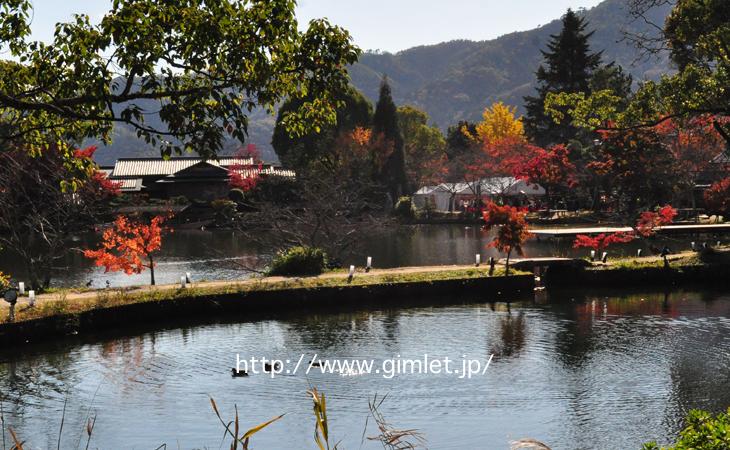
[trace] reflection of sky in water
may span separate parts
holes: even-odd
[[[7,348],[0,352],[0,387],[6,419],[33,448],[55,448],[64,399],[68,399],[63,448],[75,448],[89,414],[98,416],[92,448],[153,448],[165,442],[169,448],[219,448],[222,429],[210,407],[208,396],[214,396],[226,419],[233,417],[233,404],[238,404],[242,427],[249,427],[284,412],[285,419],[254,437],[254,448],[301,449],[315,448],[311,438],[314,424],[305,390],[314,385],[328,396],[331,435],[346,448],[360,448],[369,397],[389,394],[381,411],[394,426],[424,431],[431,449],[507,448],[507,441],[528,436],[543,440],[555,448],[640,448],[640,443],[657,438],[663,444],[674,438],[688,409],[697,407],[720,411],[730,404],[730,296],[710,293],[618,295],[606,294],[565,293],[523,304],[484,304],[331,314],[312,314],[289,319],[211,324],[83,343],[57,342],[11,354]],[[435,357],[487,359],[492,352],[496,355],[486,375],[463,381],[448,375],[398,375],[390,381],[379,376],[291,375],[271,379],[263,375],[234,380],[229,375],[237,352],[245,356],[273,356],[295,360],[302,353],[333,358],[421,358],[425,352]],[[364,449],[379,448],[375,443],[365,442]]]
[[[472,264],[476,253],[480,253],[484,262],[491,256],[502,256],[496,250],[487,247],[492,237],[477,226],[451,225],[402,227],[368,239],[363,248],[357,250],[344,264],[364,265],[367,256],[373,256],[374,266],[382,267],[458,264]],[[255,267],[261,268],[269,257],[265,254],[260,259],[254,246],[238,233],[227,231],[179,230],[165,237],[163,249],[157,259],[159,263],[156,272],[156,279],[159,284],[177,283],[186,272],[191,272],[194,280],[212,280],[241,279],[248,276],[248,268]],[[66,269],[58,271],[54,279],[54,285],[82,286],[91,280],[94,287],[103,287],[109,281],[112,286],[137,285],[149,284],[149,273],[129,276],[123,273],[104,273],[103,268],[97,268],[77,252],[73,252],[65,260]],[[552,256],[564,256],[585,257],[589,251],[585,249],[572,249],[572,239],[544,240],[530,239],[523,248],[527,257]],[[696,237],[682,237],[672,236],[657,238],[650,244],[659,248],[668,245],[674,250],[688,249],[692,240],[714,242],[719,238],[711,236]],[[638,248],[643,248],[645,256],[650,254],[649,243],[636,241],[631,243],[615,246],[608,250],[611,255],[635,255]],[[24,269],[14,262],[8,254],[0,254],[0,269],[22,279]],[[93,237],[88,237],[84,240],[73,244],[82,247],[94,246]]]

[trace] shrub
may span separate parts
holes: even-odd
[[[240,204],[244,202],[246,198],[244,191],[240,189],[236,188],[230,190],[228,194],[228,198],[229,200]]]
[[[217,224],[225,224],[230,222],[235,219],[237,211],[237,204],[231,200],[223,199],[219,199],[211,202],[211,206],[215,213],[215,220]]]
[[[404,196],[399,198],[395,206],[394,212],[397,217],[403,219],[409,220],[415,218],[415,208],[412,201],[411,197],[407,196]]]
[[[730,448],[730,408],[727,413],[721,413],[714,417],[708,412],[697,410],[691,410],[686,420],[687,424],[685,429],[680,433],[680,437],[677,443],[673,447],[664,448],[664,450],[718,450]],[[643,450],[659,450],[660,447],[654,442],[650,442],[643,446]]]
[[[274,259],[268,272],[269,275],[290,276],[317,275],[321,274],[324,270],[327,264],[327,258],[325,253],[322,249],[302,246],[298,246],[279,252]]]

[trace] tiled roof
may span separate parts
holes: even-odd
[[[291,170],[287,170],[270,166],[268,167],[264,167],[260,171],[258,167],[239,169],[234,170],[246,178],[257,175],[273,175],[287,177],[295,177],[295,172]]]
[[[195,157],[179,157],[165,160],[161,158],[123,158],[118,160],[115,165],[112,174],[113,177],[167,176],[173,174],[190,167],[203,161],[203,158]],[[244,159],[232,157],[221,157],[216,160],[207,160],[208,163],[217,166],[227,167],[235,165],[253,165],[253,159],[249,158]]]
[[[117,184],[122,192],[133,192],[140,191],[142,187],[142,178],[127,178],[125,179],[112,179],[111,181]]]

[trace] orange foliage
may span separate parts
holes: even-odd
[[[497,227],[497,233],[494,239],[489,245],[498,249],[499,251],[507,253],[508,260],[511,252],[516,251],[519,255],[523,255],[522,246],[530,235],[525,217],[526,213],[521,209],[507,205],[500,206],[490,201],[482,213],[485,224],[487,230]]]
[[[152,272],[152,284],[154,284],[154,263],[152,255],[162,247],[162,234],[165,229],[161,224],[170,217],[156,216],[148,223],[138,222],[121,215],[116,218],[113,227],[106,229],[103,234],[103,238],[100,248],[96,250],[84,250],[84,256],[94,260],[96,265],[105,268],[105,272],[116,271],[124,271],[127,275],[138,274],[149,268]]]

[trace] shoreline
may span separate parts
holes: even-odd
[[[349,306],[398,307],[431,302],[438,297],[440,303],[461,303],[465,297],[472,296],[516,299],[520,296],[531,295],[534,287],[534,275],[513,271],[507,278],[500,267],[495,272],[495,276],[488,276],[489,267],[459,266],[438,266],[434,267],[373,270],[369,273],[358,272],[350,283],[347,279],[348,273],[337,272],[324,274],[318,277],[298,278],[275,277],[234,282],[217,282],[195,283],[185,288],[173,285],[126,289],[97,290],[75,293],[63,292],[38,296],[34,307],[28,309],[26,296],[16,306],[16,322],[6,323],[8,308],[5,304],[0,310],[0,342],[19,344],[37,342],[54,337],[90,333],[107,328],[123,328],[132,324],[146,323],[163,325],[172,320],[184,318],[200,319],[237,314],[254,314],[336,309]]]
[[[0,309],[0,343],[24,344],[41,342],[50,338],[81,334],[91,334],[108,328],[123,329],[142,324],[162,328],[177,320],[203,322],[238,315],[249,318],[258,315],[296,314],[305,311],[330,311],[346,308],[387,308],[465,303],[474,298],[511,302],[528,298],[534,294],[536,279],[532,272],[534,266],[547,267],[538,259],[513,259],[510,276],[505,276],[502,262],[496,267],[494,276],[488,276],[489,267],[459,266],[408,267],[393,269],[375,269],[367,273],[360,267],[350,283],[346,271],[329,272],[315,277],[278,277],[256,278],[237,282],[223,281],[191,283],[185,289],[176,284],[130,288],[71,291],[61,291],[37,296],[35,306],[29,309],[26,297],[22,297],[16,307],[16,322],[7,323],[8,307],[5,303]],[[631,258],[592,263],[581,259],[563,259],[545,270],[538,284],[549,289],[572,289],[628,287],[660,287],[672,289],[695,285],[722,287],[730,286],[730,263],[723,258],[710,263],[702,262],[699,254],[692,251],[670,256],[670,269],[664,268],[662,259],[657,257]]]

